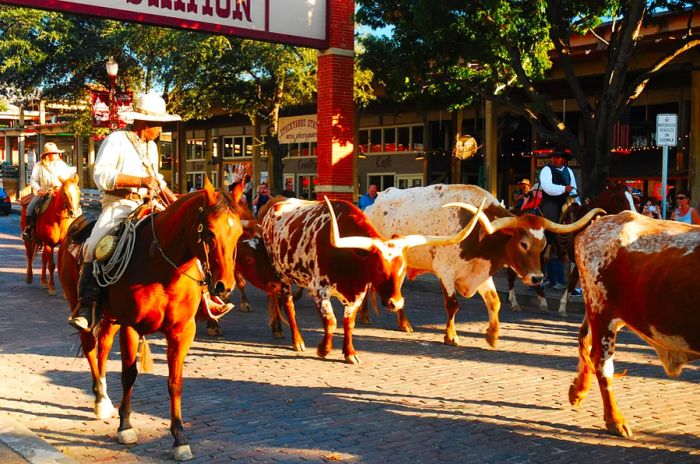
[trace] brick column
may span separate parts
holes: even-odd
[[[316,189],[319,200],[326,196],[331,198],[352,201],[354,180],[353,163],[354,108],[353,95],[354,71],[354,1],[342,0],[328,2],[328,22],[329,48],[318,52],[318,95],[317,99],[318,133],[317,154],[319,183]]]

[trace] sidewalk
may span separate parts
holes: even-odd
[[[62,454],[28,429],[4,413],[0,415],[0,462],[4,464],[23,464],[27,463],[36,464],[72,464],[76,462]]]

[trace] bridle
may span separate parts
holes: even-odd
[[[204,221],[205,223],[205,208],[201,206],[198,208],[197,225],[197,234],[196,243],[201,243],[204,255],[204,262],[198,260],[200,272],[204,275],[203,279],[195,278],[186,271],[179,271],[175,262],[165,253],[160,244],[155,229],[154,218],[157,213],[151,213],[151,228],[153,239],[152,248],[156,248],[163,258],[177,273],[186,277],[194,281],[201,287],[206,287],[211,295],[217,295],[218,293],[214,287],[209,256],[209,243],[213,238],[213,234],[205,232]],[[236,257],[237,247],[234,252],[234,263]]]

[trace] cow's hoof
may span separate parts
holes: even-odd
[[[249,303],[241,303],[240,306],[239,311],[249,313],[247,312],[252,312],[252,309]]]
[[[109,398],[103,398],[103,399],[95,403],[94,412],[97,418],[101,420],[105,420],[111,418],[114,414],[116,410],[113,405]]]
[[[444,338],[444,344],[452,346],[458,346],[459,344],[459,339],[457,336],[453,337],[448,336],[450,335],[445,335]]]
[[[305,350],[305,345],[303,341],[302,342],[296,343],[294,343],[293,347],[295,351],[300,352],[306,351]],[[324,357],[329,353],[327,352],[323,355],[321,355],[321,351],[319,349],[319,356]]]
[[[217,332],[218,332],[216,328],[207,328],[207,334],[212,337],[217,336]]]
[[[358,355],[356,354],[352,355],[350,355],[345,357],[346,362],[350,364],[356,364],[354,365],[361,364],[361,361]]]
[[[119,443],[127,445],[136,444],[138,440],[137,434],[134,428],[127,429],[118,431],[118,435],[117,438]]]
[[[180,445],[172,448],[173,458],[177,461],[185,461],[189,460],[193,458],[193,454],[192,453],[189,445]]]
[[[283,339],[284,337],[284,335],[282,331],[281,330],[279,331],[272,331],[272,334],[273,338],[278,339]]]
[[[586,395],[579,391],[575,384],[571,384],[569,390],[569,400],[570,404],[574,407],[579,407]]]
[[[320,346],[317,350],[317,355],[320,357],[325,359],[329,353],[331,351],[327,349],[322,349]]]
[[[27,285],[32,284],[33,280],[33,278],[31,277],[25,277],[25,282]]]
[[[606,422],[606,428],[611,434],[625,438],[633,438],[633,433],[630,427],[624,422],[619,423],[613,422]]]
[[[487,330],[486,335],[485,333],[485,338],[487,342],[492,348],[496,348],[499,337],[498,331],[493,331]]]
[[[400,330],[406,333],[413,333],[414,331],[410,323],[406,322],[406,323],[400,325]]]

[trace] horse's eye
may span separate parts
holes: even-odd
[[[528,243],[524,241],[520,242],[520,247],[525,251],[527,251],[529,247]]]

